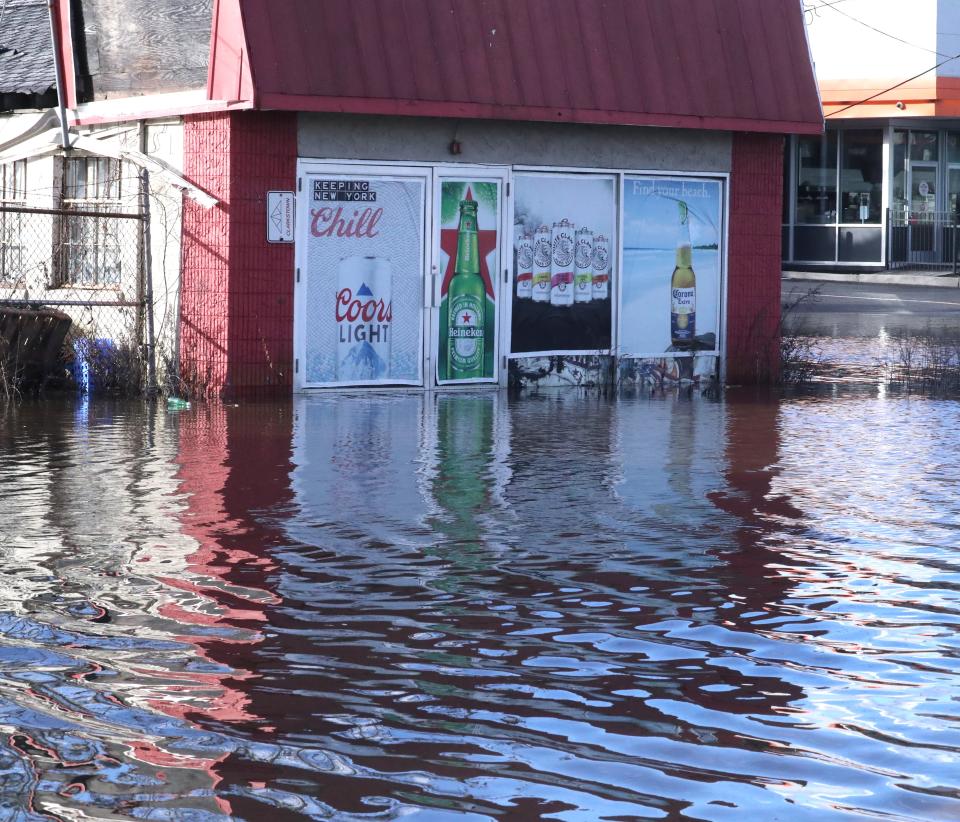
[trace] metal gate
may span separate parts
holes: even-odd
[[[31,309],[55,309],[68,315],[72,321],[64,349],[64,370],[69,369],[82,390],[98,389],[132,391],[155,389],[155,374],[150,267],[149,200],[144,187],[138,212],[114,211],[96,208],[40,208],[0,203],[0,306]]]
[[[893,269],[933,269],[957,274],[960,255],[960,237],[958,233],[958,213],[954,211],[944,212],[917,212],[887,209],[888,268]]]

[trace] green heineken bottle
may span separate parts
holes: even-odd
[[[484,377],[484,318],[486,291],[480,272],[477,225],[477,201],[465,200],[460,202],[460,213],[458,235],[458,247],[453,276],[448,289],[448,316],[447,379],[475,379]]]

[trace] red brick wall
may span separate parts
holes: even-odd
[[[191,200],[184,200],[181,263],[180,335],[180,376],[192,386],[222,386],[226,380],[228,328],[229,271],[229,226],[230,116],[223,114],[187,116],[184,127],[184,169],[186,177],[220,200],[220,204],[208,210]]]
[[[726,371],[728,384],[766,383],[775,380],[779,372],[780,305],[781,287],[781,212],[783,140],[782,136],[738,133],[733,138],[728,254],[727,351]]]
[[[209,211],[190,201],[185,208],[183,224],[180,367],[181,375],[195,393],[215,395],[245,395],[275,391],[289,394],[292,384],[293,336],[293,246],[266,243],[266,191],[296,189],[297,132],[295,114],[267,112],[231,112],[186,117],[184,164],[186,176],[221,202]]]

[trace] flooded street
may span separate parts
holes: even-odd
[[[686,395],[608,399],[565,392],[518,398],[492,394],[317,396],[276,404],[200,407],[176,415],[135,402],[29,401],[0,408],[0,814],[3,820],[96,819],[209,820],[417,818],[797,820],[960,819],[960,403],[895,395],[863,386],[780,399],[730,392],[721,401]]]
[[[891,284],[807,281],[794,280],[783,282],[784,330],[797,344],[791,354],[813,363],[812,381],[827,384],[852,383],[873,385],[882,391],[892,382],[920,388],[917,370],[928,369],[927,387],[940,394],[940,378],[947,377],[950,393],[956,394],[960,372],[960,292],[957,288]]]

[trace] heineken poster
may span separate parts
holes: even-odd
[[[440,189],[438,262],[441,278],[436,378],[439,384],[491,381],[494,377],[496,338],[496,315],[495,274],[499,269],[499,181],[473,181],[443,178]]]
[[[621,356],[662,356],[666,351],[675,356],[717,352],[721,296],[722,185],[720,180],[689,177],[628,177],[624,180],[623,247],[619,348]]]
[[[514,274],[512,299],[511,350],[512,354],[592,353],[609,351],[611,344],[612,307],[616,292],[616,181],[613,175],[591,174],[527,173],[515,176],[514,231]]]
[[[302,196],[307,198],[304,226],[306,251],[301,258],[301,273],[305,276],[302,317],[303,350],[306,386],[352,385],[422,385],[422,327],[425,179],[417,177],[325,174],[305,175]]]

